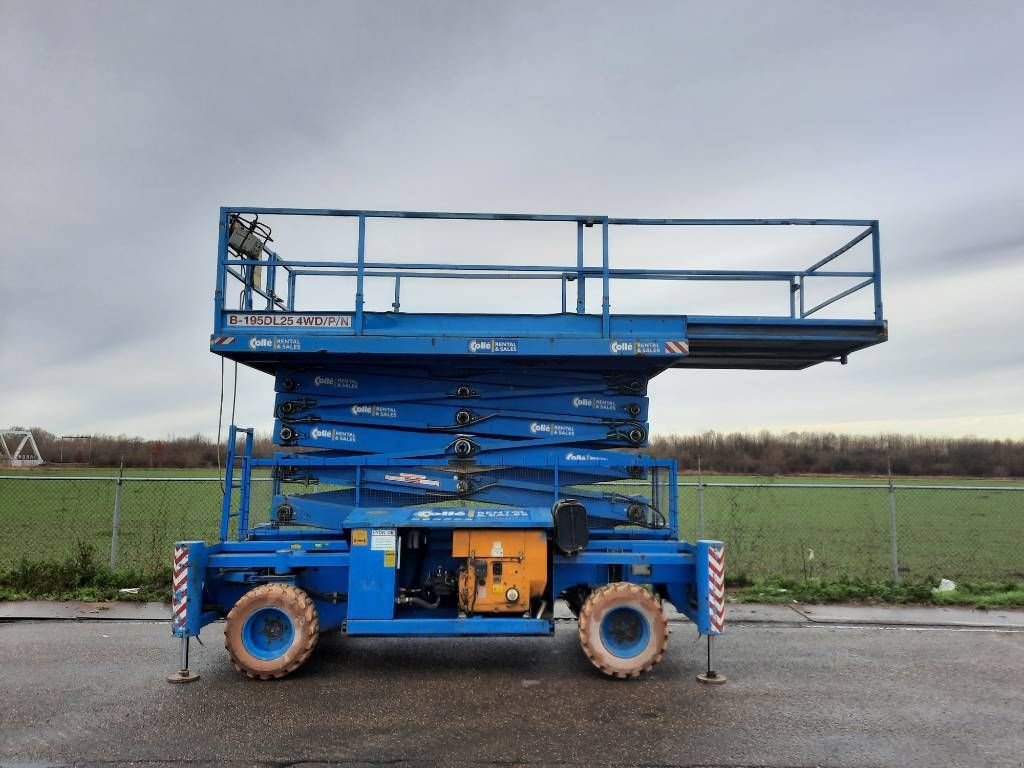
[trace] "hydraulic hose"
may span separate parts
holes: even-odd
[[[429,602],[418,597],[410,596],[404,596],[395,601],[401,604],[412,604],[423,608],[432,610],[438,608],[440,602],[440,598],[438,598],[432,603]]]

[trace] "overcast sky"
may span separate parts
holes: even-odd
[[[891,341],[852,356],[848,366],[826,364],[801,372],[669,372],[651,384],[653,431],[804,429],[1024,437],[1024,3],[583,3],[233,4],[51,3],[0,1],[0,287],[4,307],[0,330],[0,425],[36,425],[60,433],[104,432],[156,436],[216,431],[219,359],[208,352],[219,205],[593,213],[616,216],[880,218],[885,296]],[[765,245],[644,250],[642,239],[627,251],[631,265],[759,268],[782,252]],[[269,430],[273,385],[268,375],[241,372],[237,421]],[[659,309],[693,313],[700,302],[742,308],[735,296],[710,287],[705,295],[658,293]],[[511,239],[499,248],[504,259],[572,261],[571,232],[565,259],[530,239],[519,253]],[[285,228],[278,241],[287,256],[303,259],[318,241]],[[420,240],[399,234],[370,255],[386,261]],[[459,309],[460,292],[440,282],[433,297]],[[323,256],[347,251],[325,240]]]

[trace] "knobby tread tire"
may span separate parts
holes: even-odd
[[[584,653],[593,665],[606,675],[619,679],[634,678],[650,670],[663,658],[668,642],[669,626],[660,602],[651,592],[638,585],[627,582],[614,582],[594,590],[585,601],[579,614],[578,627],[580,645]],[[626,606],[631,607],[643,613],[649,621],[651,637],[646,648],[634,658],[626,659],[614,656],[604,645],[600,632],[601,623],[606,613],[612,609]]]
[[[254,588],[241,597],[228,614],[224,632],[226,649],[235,668],[252,679],[266,680],[282,678],[298,669],[311,656],[319,637],[319,619],[315,604],[306,592],[294,585],[281,583],[269,583]],[[275,607],[288,614],[292,622],[295,638],[286,653],[278,659],[268,660],[257,659],[247,652],[241,638],[242,629],[247,619],[254,611],[265,607]]]

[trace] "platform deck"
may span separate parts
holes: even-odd
[[[544,365],[563,369],[633,371],[650,376],[670,368],[799,369],[827,361],[845,362],[850,353],[887,340],[887,328],[882,311],[878,222],[869,220],[757,219],[616,219],[607,217],[250,208],[225,208],[221,211],[216,302],[211,348],[215,353],[267,372],[313,366],[366,364],[393,367],[423,364],[474,369]],[[837,247],[815,263],[801,270],[718,270],[613,268],[607,232],[614,227],[832,227],[845,232]],[[576,225],[578,243],[576,264],[565,265],[377,262],[366,259],[366,223],[389,218],[562,222]],[[611,287],[624,280],[782,283],[790,295],[785,315],[696,315],[661,307],[650,314],[615,313]],[[420,279],[452,281],[462,279],[553,280],[562,282],[561,312],[530,314],[401,311],[401,282]],[[357,219],[356,261],[317,261],[287,259],[271,248],[270,230],[256,227],[277,216],[336,217]],[[353,278],[356,291],[350,300],[339,298],[337,311],[303,310],[297,279]],[[395,301],[391,312],[368,311],[364,306],[364,280],[393,280]],[[874,306],[867,316],[834,316],[840,301],[860,292],[871,292]],[[598,226],[602,233],[601,266],[584,266],[584,229]],[[814,306],[805,306],[806,286],[811,283],[844,286]],[[828,266],[848,252],[866,257],[867,267],[837,271]],[[587,307],[585,285],[597,282],[602,287],[600,308]],[[457,308],[461,285],[448,283],[439,290]]]

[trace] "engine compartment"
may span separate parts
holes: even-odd
[[[552,602],[549,595],[550,545],[548,531],[535,529],[459,528],[451,529],[433,528],[429,529],[402,529],[396,533],[396,617],[425,610],[436,614],[463,617],[485,615],[541,615]]]

